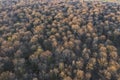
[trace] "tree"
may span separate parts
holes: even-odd
[[[15,74],[11,72],[7,71],[0,74],[0,80],[14,80],[15,78]]]

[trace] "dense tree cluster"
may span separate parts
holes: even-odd
[[[1,9],[0,12],[0,80],[120,80],[120,5],[112,3],[101,3],[85,2],[82,4],[76,0],[72,2],[48,3],[42,3],[20,6],[14,6],[11,8]]]

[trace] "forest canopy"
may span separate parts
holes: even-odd
[[[70,2],[48,3],[50,2],[40,3],[36,3],[28,5],[15,5],[11,7],[5,8],[0,8],[0,80],[120,80],[120,5],[115,3],[99,2],[93,3],[95,2],[86,2],[82,3],[78,1],[70,1]]]

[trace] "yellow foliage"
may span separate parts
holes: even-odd
[[[7,39],[8,41],[12,41],[12,37],[8,37]]]
[[[37,51],[39,52],[43,52],[43,49],[42,48],[38,48]]]
[[[77,73],[77,75],[78,79],[82,80],[84,75],[84,72],[82,70],[78,70]]]
[[[116,66],[112,65],[113,66],[108,67],[108,71],[112,72],[116,72],[117,70]]]
[[[106,58],[102,58],[98,59],[98,62],[100,66],[107,66],[108,63],[107,62]]]

